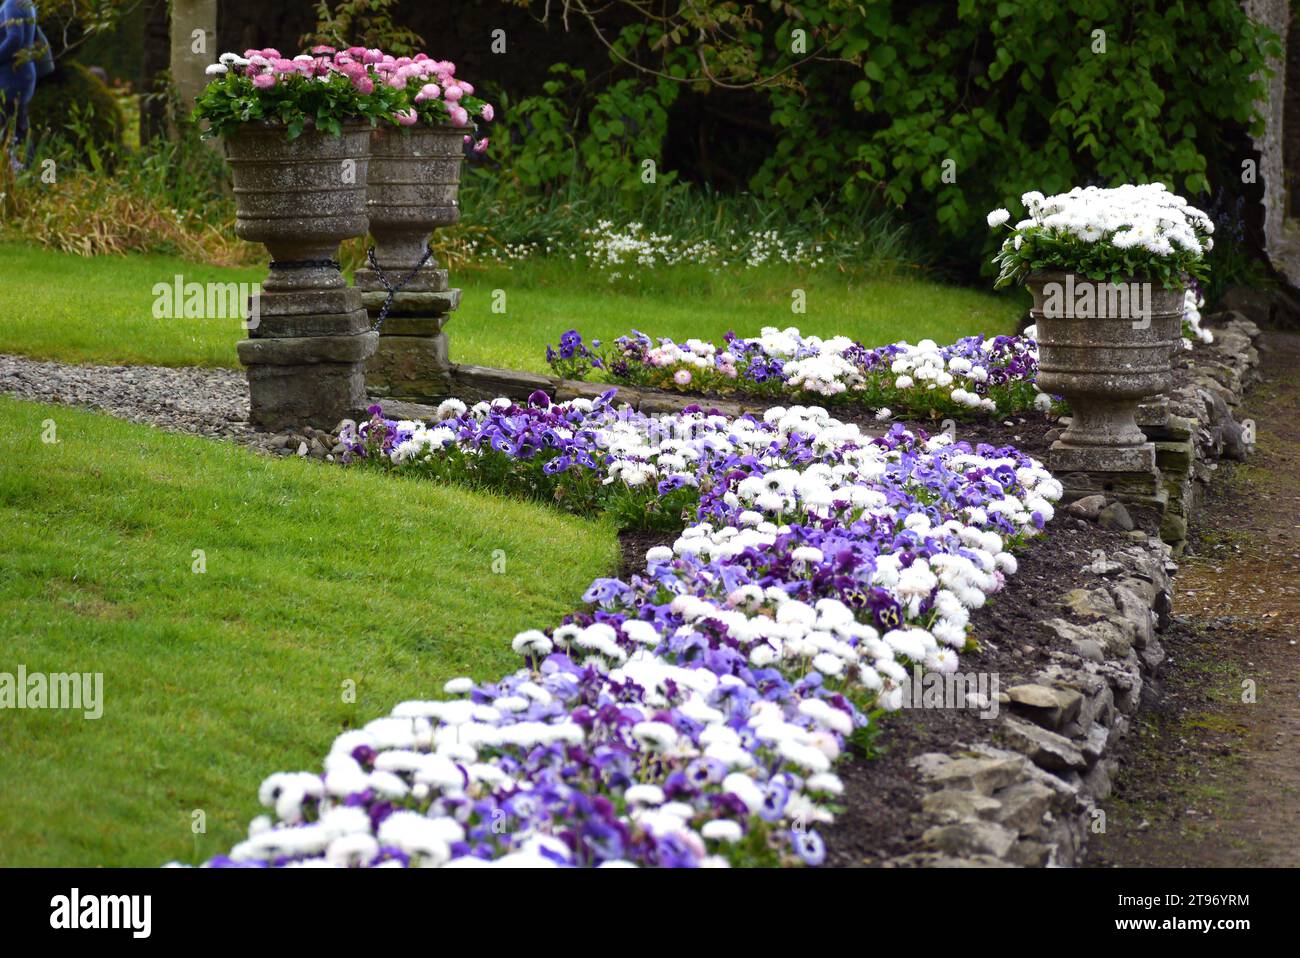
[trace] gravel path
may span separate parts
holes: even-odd
[[[119,366],[76,365],[36,360],[0,353],[0,391],[20,399],[89,408],[141,424],[218,439],[229,440],[267,452],[330,459],[340,450],[335,435],[309,427],[289,433],[269,434],[255,430],[250,424],[247,382],[242,371],[193,367]]]

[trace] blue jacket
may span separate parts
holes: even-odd
[[[37,77],[47,75],[54,67],[48,42],[37,24],[37,12],[33,0],[0,0],[0,98],[26,104],[33,95]]]

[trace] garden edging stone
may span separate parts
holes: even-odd
[[[1052,663],[1002,694],[1003,709],[979,741],[963,742],[945,752],[928,752],[910,760],[924,788],[916,849],[883,861],[883,867],[1009,867],[1074,866],[1086,863],[1088,835],[1105,829],[1105,815],[1098,805],[1110,795],[1119,748],[1140,709],[1154,697],[1153,684],[1166,657],[1159,635],[1170,624],[1175,551],[1184,548],[1186,527],[1218,458],[1244,451],[1223,440],[1243,431],[1231,410],[1240,408],[1245,389],[1259,379],[1258,326],[1231,313],[1210,346],[1197,346],[1170,396],[1171,418],[1158,441],[1166,448],[1162,470],[1183,535],[1172,545],[1150,537],[1097,558],[1092,569],[1105,574],[1104,588],[1069,588],[1055,604],[1084,623],[1052,615],[1043,624],[1073,644],[1074,652],[1054,651]],[[1081,517],[1101,514],[1098,501],[1078,500],[1063,512]]]

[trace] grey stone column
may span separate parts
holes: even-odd
[[[391,288],[400,286],[380,327],[377,350],[366,364],[366,385],[373,396],[419,402],[442,398],[451,393],[451,366],[444,324],[460,302],[460,290],[449,287],[447,271],[426,254],[429,236],[436,229],[459,221],[458,191],[464,129],[420,126],[407,129],[379,129],[373,134],[367,210],[375,243],[374,258],[379,271],[368,267],[356,271],[355,284],[373,321],[378,322]]]
[[[1073,412],[1069,426],[1049,449],[1046,463],[1065,488],[1065,502],[1097,494],[1125,503],[1135,523],[1152,533],[1159,529],[1169,496],[1157,467],[1156,448],[1140,427],[1154,428],[1167,422],[1168,411],[1160,396],[1172,386],[1172,356],[1180,344],[1183,290],[1164,290],[1149,283],[1130,282],[1125,297],[1106,295],[1114,287],[1062,273],[1044,273],[1031,276],[1028,285],[1034,300],[1031,316],[1037,325],[1039,346],[1038,385],[1044,392],[1064,396]],[[1096,294],[1086,311],[1077,308],[1089,300],[1075,298],[1074,291],[1089,285]],[[1135,293],[1148,311],[1144,319],[1133,306]]]
[[[349,124],[339,137],[309,129],[291,141],[279,125],[250,124],[227,137],[226,147],[233,174],[237,210],[236,233],[242,238],[264,244],[272,256],[272,268],[259,293],[257,314],[249,321],[249,338],[237,343],[238,358],[247,367],[252,421],[261,428],[275,430],[308,425],[332,430],[341,419],[361,416],[367,403],[364,381],[364,362],[375,350],[378,337],[370,328],[359,290],[348,287],[335,261],[341,240],[365,234],[367,226],[365,203],[370,126]]]

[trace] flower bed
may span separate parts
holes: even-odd
[[[635,331],[607,346],[595,340],[589,346],[575,329],[564,334],[557,346],[547,348],[548,362],[559,376],[582,380],[598,371],[612,383],[722,396],[737,394],[786,401],[820,401],[875,410],[879,417],[934,418],[982,413],[1004,415],[1031,408],[1051,409],[1051,398],[1036,390],[1037,348],[1030,329],[1024,336],[968,337],[943,347],[928,339],[914,345],[903,341],[871,350],[843,335],[828,339],[802,335],[798,329],[766,327],[758,337],[742,338],[730,332],[721,345],[694,339],[680,344]]]
[[[908,663],[952,672],[967,641],[966,620],[1017,568],[1012,551],[1050,519],[1061,488],[1039,464],[1011,449],[976,448],[895,428],[876,440],[814,408],[793,407],[733,420],[696,410],[653,418],[615,408],[611,394],[554,406],[540,394],[527,405],[446,402],[433,425],[374,418],[347,437],[354,456],[383,466],[515,489],[583,509],[657,512],[662,523],[685,512],[690,523],[672,546],[650,549],[640,575],[595,581],[583,598],[588,605],[548,632],[529,630],[512,640],[527,665],[497,682],[452,681],[445,701],[412,701],[335,741],[322,773],[280,773],[264,782],[260,798],[275,814],[253,822],[249,839],[212,864],[439,865],[723,865],[821,861],[826,851],[815,826],[832,818],[842,786],[831,766],[851,738],[865,733],[876,710],[897,708]]]
[[[197,100],[195,117],[209,122],[208,135],[228,135],[249,122],[282,122],[290,139],[299,136],[310,125],[337,135],[343,122],[356,119],[408,127],[421,122],[465,128],[465,143],[471,143],[479,120],[490,121],[495,117],[492,105],[475,96],[474,85],[455,75],[456,64],[420,53],[412,57],[395,57],[380,50],[354,47],[339,51],[325,45],[288,59],[274,48],[246,50],[244,54],[226,53],[205,70],[212,79]],[[475,152],[484,152],[489,143],[485,137],[474,143]]]

